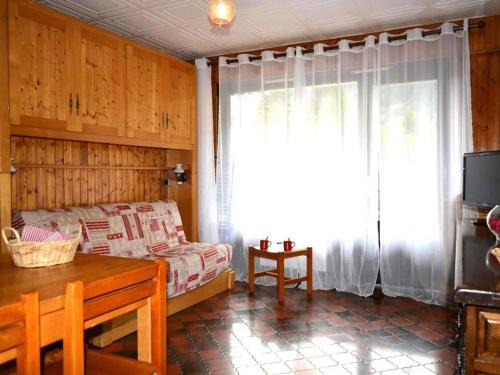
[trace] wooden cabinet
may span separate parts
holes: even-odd
[[[168,139],[173,142],[182,143],[192,143],[194,140],[193,133],[195,132],[196,116],[195,100],[196,94],[196,76],[195,67],[187,63],[170,60],[168,67],[168,80],[167,84],[168,96],[167,104],[168,118],[167,124],[168,128]]]
[[[73,29],[63,16],[57,16],[21,2],[10,1],[9,6],[9,59],[10,73],[9,82],[10,104],[10,120],[12,124],[62,130],[71,129],[75,103],[73,89],[73,56],[72,51]]]
[[[127,48],[127,137],[149,140],[157,140],[166,141],[165,110],[165,102],[166,98],[164,80],[163,58],[161,55],[139,47],[128,45]]]
[[[195,70],[194,66],[74,19],[39,5],[22,1],[9,1],[9,12],[10,115],[12,134],[61,139],[136,145],[169,148],[192,149],[194,144],[196,91]]]
[[[122,39],[96,29],[88,27],[81,27],[75,30],[75,75],[76,79],[75,90],[75,123],[74,130],[81,131],[88,133],[109,136],[123,136],[125,132],[124,128],[126,113],[125,109],[126,67],[125,44]]]
[[[489,374],[500,374],[500,310],[483,308],[474,306],[466,306],[466,374],[473,374],[480,373]]]

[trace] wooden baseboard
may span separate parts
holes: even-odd
[[[166,305],[167,317],[223,292],[234,288],[235,272],[229,269],[220,274],[215,279],[204,285],[194,289],[184,294],[168,299]],[[102,348],[123,337],[137,331],[137,317],[136,312],[131,312],[102,324],[102,333],[91,339],[91,343],[95,346]]]

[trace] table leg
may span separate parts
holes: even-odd
[[[152,319],[151,302],[151,298],[148,298],[148,302],[137,310],[138,342],[137,340],[138,350],[138,360],[150,363],[152,362],[151,343],[151,331]]]
[[[155,260],[158,266],[158,272],[155,278],[156,286],[155,294],[151,298],[151,311],[150,339],[151,337],[150,347],[151,363],[155,366],[157,375],[167,375],[167,330],[166,305],[167,293],[166,289],[167,283],[167,274],[169,271],[169,265],[162,259]]]
[[[308,248],[307,261],[307,295],[308,297],[312,297],[313,293],[313,265],[312,248]]]
[[[285,291],[284,278],[284,258],[280,256],[277,260],[277,271],[278,275],[277,284],[277,294],[279,304],[284,302]]]
[[[166,375],[166,364],[167,360],[166,355],[167,351],[166,332],[166,280],[167,266],[164,261],[162,259],[154,261],[158,264],[158,273],[155,279],[155,294],[147,299],[147,303],[137,310],[138,344],[138,360],[150,363],[156,368],[156,374],[161,375]]]
[[[251,251],[249,251],[248,267],[249,279],[249,294],[253,294],[255,290],[255,267],[254,262],[255,264],[255,258]]]

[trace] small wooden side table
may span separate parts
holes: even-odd
[[[277,278],[277,296],[280,303],[284,303],[285,289],[286,285],[307,281],[307,296],[312,298],[313,285],[312,266],[313,262],[312,255],[312,247],[310,247],[288,251],[272,249],[266,250],[262,250],[251,246],[249,249],[249,293],[253,294],[255,290],[255,277],[268,276]],[[286,278],[284,275],[284,268],[285,259],[306,255],[307,259],[307,275],[295,278]],[[266,271],[255,272],[255,257],[258,257],[275,260],[278,268],[272,270]]]

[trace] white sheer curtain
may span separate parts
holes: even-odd
[[[316,45],[314,55],[303,56],[301,48],[289,48],[286,57],[276,59],[271,51],[263,52],[262,61],[250,61],[250,55],[240,55],[238,64],[229,64],[221,57],[219,64],[219,90],[220,110],[217,177],[218,211],[220,238],[234,245],[233,265],[240,280],[247,280],[247,247],[268,236],[275,242],[290,238],[300,246],[314,246],[314,288],[350,291],[364,296],[372,294],[378,270],[377,197],[377,159],[372,144],[375,136],[369,122],[371,107],[370,93],[376,82],[377,57],[374,37],[368,37],[365,47],[349,48],[349,41],[343,41],[337,51],[325,52],[322,45]],[[305,262],[290,259],[285,266],[288,276],[304,275]],[[270,263],[260,262],[259,268],[272,267]]]
[[[410,30],[405,40],[389,40],[389,34],[383,33],[377,46],[374,37],[366,37],[364,47],[341,40],[337,50],[325,52],[324,45],[316,44],[313,54],[304,55],[301,48],[288,48],[286,57],[275,58],[272,51],[263,52],[261,61],[253,61],[249,55],[240,55],[236,64],[221,58],[219,63],[220,105],[217,181],[218,223],[220,238],[235,245],[233,265],[240,280],[247,279],[247,246],[267,236],[275,242],[289,237],[300,244],[314,246],[315,288],[348,291],[365,296],[372,293],[380,264],[383,292],[389,296],[406,296],[432,303],[445,304],[447,291],[452,288],[457,214],[460,206],[462,155],[471,149],[470,87],[467,24],[465,20],[465,31],[454,32],[453,24],[443,24],[441,34],[423,37],[421,29]],[[291,261],[285,266],[289,277],[306,272],[304,263]],[[379,221],[381,246],[379,254],[378,234]],[[272,266],[261,261],[260,268]]]
[[[211,73],[211,69],[206,58],[196,60],[197,74],[197,129],[198,163],[198,212],[199,242],[218,243],[217,210],[215,179],[214,144],[213,125],[212,98]]]
[[[472,135],[470,113],[470,93],[468,40],[467,31],[453,32],[453,24],[442,24],[440,35],[422,37],[422,29],[408,31],[406,41],[389,41],[389,34],[380,35],[379,56],[380,85],[378,89],[378,103],[380,118],[380,171],[381,277],[384,295],[405,296],[431,303],[445,304],[447,298],[446,294],[453,285],[455,251],[456,219],[460,209],[462,185],[462,153],[472,150]]]

